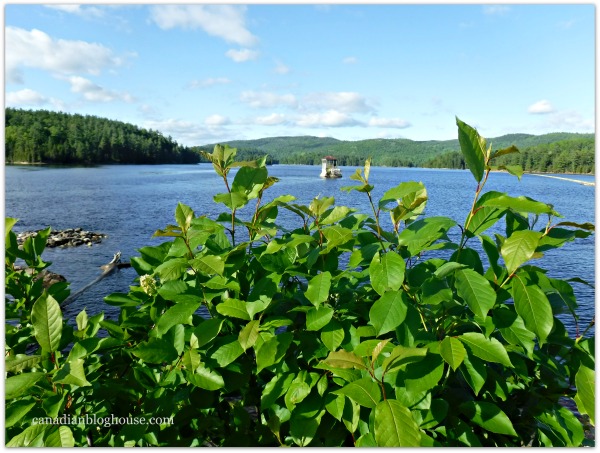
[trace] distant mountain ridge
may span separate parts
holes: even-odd
[[[367,157],[372,157],[374,165],[387,166],[421,166],[438,156],[460,150],[458,139],[439,141],[415,141],[408,139],[370,139],[355,141],[348,141],[331,138],[322,138],[311,136],[285,136],[250,140],[235,140],[222,143],[238,149],[238,155],[245,160],[267,154],[273,162],[289,164],[317,164],[324,155],[331,154],[338,158],[339,165],[362,165]],[[595,134],[557,132],[539,135],[515,133],[487,139],[487,143],[492,145],[493,149],[502,149],[513,145],[521,149],[571,140],[595,140]],[[214,147],[214,143],[193,148],[210,152]]]

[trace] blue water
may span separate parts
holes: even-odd
[[[53,263],[50,270],[65,276],[74,292],[100,275],[100,266],[108,262],[116,251],[121,251],[124,261],[139,254],[135,251],[143,246],[158,244],[165,239],[150,238],[156,230],[174,222],[174,213],[178,200],[191,206],[198,215],[204,214],[215,218],[223,210],[211,200],[215,194],[225,191],[222,179],[215,174],[210,164],[191,165],[64,167],[5,166],[5,215],[19,219],[15,231],[36,230],[50,226],[55,229],[81,227],[86,230],[109,234],[101,244],[85,247],[46,250],[44,258]],[[375,202],[387,190],[404,181],[420,181],[425,184],[429,197],[425,214],[447,216],[463,224],[472,202],[477,185],[469,171],[456,170],[388,168],[373,167],[369,181],[375,185],[374,196]],[[512,196],[524,195],[550,204],[568,220],[580,223],[595,221],[595,187],[525,174],[520,182],[515,177],[505,173],[493,173],[489,179],[485,189],[506,192]],[[308,166],[276,165],[269,168],[269,173],[281,181],[266,192],[265,201],[284,194],[297,196],[297,202],[308,204],[316,196],[334,196],[337,204],[356,208],[365,213],[371,213],[366,194],[340,191],[340,187],[357,184],[348,178],[357,167],[342,167],[344,178],[329,180],[318,178],[320,167]],[[594,283],[594,235],[554,251],[547,252],[544,258],[534,263],[546,268],[550,277],[561,278],[579,277]],[[118,311],[102,302],[103,297],[112,292],[126,292],[136,276],[134,269],[123,269],[91,288],[66,309],[65,316],[74,316],[86,306],[89,314],[104,311],[108,317],[114,317]],[[594,314],[594,290],[586,286],[573,282],[579,305],[580,326],[586,326]],[[280,224],[290,226],[294,215],[280,209]],[[253,208],[251,204],[238,212],[243,217],[250,218]],[[574,326],[568,317],[561,318],[572,332]],[[594,176],[575,176],[576,179],[594,181]],[[477,249],[478,241],[472,240],[469,245]],[[384,223],[389,218],[387,213],[383,213]],[[541,227],[547,219],[540,219]]]

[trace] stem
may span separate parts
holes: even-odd
[[[370,192],[366,192],[373,212],[376,223],[377,228],[378,238],[384,252],[388,252],[383,242],[381,234],[381,228],[379,220],[379,215],[380,211],[375,209],[375,207]]]
[[[468,218],[467,219],[464,229],[463,228],[458,255],[460,257],[460,252],[463,248],[466,243],[466,233],[471,222],[478,209],[476,209],[476,204],[490,173],[489,167],[486,171],[484,178],[482,182],[478,183],[475,195]]]

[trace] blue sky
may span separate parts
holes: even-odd
[[[188,146],[238,139],[302,135],[325,136],[348,140],[372,138],[406,138],[414,140],[445,140],[457,137],[454,115],[475,126],[486,138],[510,133],[593,132],[595,123],[595,5],[519,4],[410,5],[406,4],[301,5],[118,5],[28,5],[10,4],[5,7],[5,104],[12,107],[97,115],[160,131]]]

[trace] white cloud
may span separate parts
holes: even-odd
[[[134,99],[129,93],[122,93],[106,89],[96,84],[90,80],[79,76],[72,76],[67,79],[71,86],[71,91],[78,94],[82,95],[85,100],[92,102],[101,102],[122,101],[130,103],[134,101]]]
[[[503,15],[509,12],[512,9],[508,6],[504,5],[487,5],[482,8],[485,15]]]
[[[282,75],[287,74],[291,71],[290,67],[286,65],[281,62],[277,62],[275,69],[275,72]]]
[[[55,39],[40,30],[34,29],[30,31],[21,28],[9,26],[5,31],[5,63],[7,82],[12,83],[23,83],[22,67],[42,69],[58,75],[68,75],[82,73],[97,75],[104,69],[120,66],[125,62],[122,58],[115,56],[111,50],[99,44],[82,41]]]
[[[234,49],[230,49],[224,54],[229,58],[238,63],[256,59],[259,54],[258,52],[250,49],[240,49],[238,50]]]
[[[210,87],[216,85],[227,84],[232,83],[230,79],[223,77],[219,77],[217,78],[208,78],[200,80],[192,80],[188,85],[189,88],[205,88]]]
[[[368,126],[372,127],[391,128],[397,128],[401,129],[410,127],[412,125],[408,121],[398,118],[385,118],[373,117],[368,121]]]
[[[367,102],[366,97],[354,92],[316,92],[308,95],[303,99],[304,103],[304,107],[311,109],[327,109],[336,110],[347,113],[366,112],[372,111],[373,109]]]
[[[595,127],[594,118],[585,118],[578,112],[570,110],[572,111],[561,111],[555,112],[547,117],[548,131],[553,132],[559,131],[564,132],[594,132]]]
[[[554,108],[550,102],[546,100],[541,100],[537,102],[536,102],[528,107],[528,112],[534,114],[545,114],[549,113],[554,112]]]
[[[337,127],[361,125],[362,124],[345,113],[334,110],[330,110],[324,113],[312,113],[300,116],[295,123],[299,126],[306,127]]]
[[[245,103],[254,108],[271,108],[281,106],[295,107],[297,104],[297,98],[292,94],[287,94],[281,95],[269,92],[262,92],[246,91],[241,94],[240,100]]]
[[[150,8],[151,19],[162,29],[168,30],[173,28],[194,29],[200,28],[210,35],[220,38],[228,42],[244,46],[254,46],[259,40],[246,28],[245,17],[246,7],[235,5],[157,5]]]
[[[209,126],[220,126],[225,125],[230,123],[230,119],[226,117],[221,115],[215,114],[209,116],[205,119],[204,123]]]
[[[350,56],[345,58],[341,61],[345,64],[354,64],[358,63],[358,59],[357,58],[353,56]]]
[[[85,18],[100,18],[105,16],[104,11],[100,8],[95,6],[91,6],[87,5],[85,6],[74,4],[57,4],[53,5],[44,5],[45,7],[76,15]]]
[[[278,125],[283,123],[286,122],[286,118],[283,114],[273,113],[273,114],[265,116],[255,118],[254,123],[260,125]]]
[[[213,142],[226,141],[222,133],[222,129],[217,126],[210,126],[208,127],[204,124],[195,123],[172,118],[158,121],[146,121],[143,126],[148,129],[159,131],[165,135],[173,137],[179,143],[186,146],[194,146]]]
[[[20,106],[37,106],[45,104],[48,102],[48,98],[37,92],[33,90],[29,89],[23,89],[18,91],[6,93],[6,99],[5,99],[7,106],[11,106],[15,107]]]

